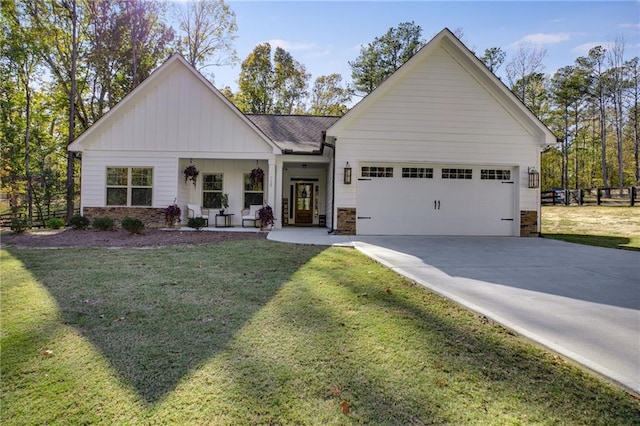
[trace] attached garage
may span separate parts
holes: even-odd
[[[490,72],[449,30],[444,29],[407,62],[326,131],[326,143],[335,146],[334,162],[333,227],[338,233],[369,235],[456,235],[489,236],[537,236],[540,231],[540,189],[529,183],[528,175],[540,169],[540,152],[546,146],[556,142],[556,138],[497,77]]]
[[[361,163],[357,171],[357,234],[368,235],[476,235],[509,236],[514,235],[517,207],[516,182],[512,179],[516,174],[514,168],[501,166],[447,165],[428,164]]]

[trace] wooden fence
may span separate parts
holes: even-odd
[[[541,192],[541,205],[595,205],[618,206],[635,206],[637,202],[638,193],[640,193],[640,187],[632,187],[621,188],[599,188],[571,190],[559,189]]]
[[[42,212],[34,211],[33,221],[32,222],[31,227],[39,228],[40,227],[45,227],[48,220],[52,218],[61,218],[66,219],[66,208],[61,208],[57,209],[53,209],[47,212]],[[15,216],[10,213],[0,215],[0,227],[10,227],[12,218]],[[74,215],[79,215],[81,210],[77,207],[74,211]],[[24,213],[20,216],[25,217]]]

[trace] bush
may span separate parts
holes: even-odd
[[[113,219],[106,217],[99,217],[95,219],[94,219],[92,224],[93,228],[103,231],[113,230],[115,225]]]
[[[189,218],[187,225],[192,228],[199,230],[205,226],[206,222],[205,218],[199,217]]]
[[[128,231],[132,234],[139,234],[144,228],[144,223],[140,220],[136,218],[129,217],[125,217],[121,222],[122,228]]]
[[[59,229],[63,227],[64,227],[65,224],[63,219],[59,218],[51,218],[47,220],[46,225],[47,228],[55,229]]]
[[[69,221],[71,226],[75,229],[85,230],[90,226],[90,222],[89,219],[83,216],[73,216]]]
[[[22,233],[29,227],[29,223],[27,218],[25,217],[14,217],[11,221],[11,230],[16,233]]]

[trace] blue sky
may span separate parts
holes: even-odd
[[[463,30],[463,41],[468,47],[481,55],[486,48],[498,46],[507,52],[507,61],[513,56],[520,41],[528,41],[547,50],[544,73],[552,74],[560,67],[573,64],[577,57],[587,55],[589,48],[599,44],[604,46],[623,35],[626,45],[625,55],[627,59],[640,55],[640,1],[447,1],[351,1],[256,1],[226,0],[237,16],[238,38],[235,45],[241,62],[259,43],[270,42],[272,47],[281,46],[308,69],[313,78],[337,72],[343,76],[343,81],[351,82],[351,71],[348,63],[358,56],[360,47],[402,22],[413,21],[422,27],[423,38],[429,39],[445,27]],[[219,87],[230,86],[235,92],[240,69],[238,65],[233,67],[212,67],[204,70],[215,74],[215,85]]]

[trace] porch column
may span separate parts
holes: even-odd
[[[279,203],[277,197],[276,192],[277,182],[279,181],[276,175],[277,171],[275,158],[271,158],[268,162],[268,179],[269,179],[267,191],[267,203],[272,207],[275,219],[274,224],[274,228],[280,227],[280,220],[281,220],[278,208]]]
[[[275,166],[275,200],[273,201],[274,215],[275,220],[274,223],[274,228],[281,228],[284,220],[283,215],[282,209],[282,205],[283,177],[283,165],[281,160]],[[271,172],[271,166],[270,169]]]

